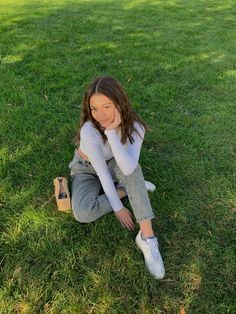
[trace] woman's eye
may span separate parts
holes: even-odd
[[[105,106],[105,109],[109,109],[111,107],[109,106]]]

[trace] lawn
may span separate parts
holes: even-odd
[[[235,185],[236,175],[236,125],[235,121],[236,79],[236,1],[152,0],[148,1],[82,0],[66,1],[0,0],[0,153],[1,267],[0,313],[56,313],[72,314],[89,313],[122,313],[213,314],[236,313],[236,235],[235,231],[236,213]],[[140,159],[145,178],[156,184],[157,190],[149,196],[156,215],[154,223],[166,269],[166,278],[160,282],[152,279],[145,269],[142,256],[135,247],[134,240],[138,230],[128,232],[121,227],[112,213],[91,224],[80,224],[74,220],[72,214],[58,213],[53,197],[53,178],[59,175],[70,178],[68,165],[73,156],[74,146],[73,141],[78,125],[82,97],[85,87],[93,78],[104,74],[114,76],[122,82],[135,109],[152,129],[145,137]]]

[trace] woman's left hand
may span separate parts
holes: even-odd
[[[135,226],[135,225],[132,219],[132,215],[130,211],[125,207],[123,207],[123,208],[116,212],[115,213],[116,216],[120,222],[123,227],[128,229],[129,230],[134,230]]]
[[[121,116],[117,108],[116,110],[115,117],[113,122],[107,127],[106,126],[106,130],[118,129],[119,125],[120,127],[121,121]]]

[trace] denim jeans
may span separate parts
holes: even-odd
[[[71,169],[72,191],[72,208],[75,219],[80,222],[84,223],[88,223],[96,220],[100,217],[108,213],[113,211],[107,196],[104,194],[100,180],[90,162],[86,161],[77,155],[75,150],[73,161],[70,162],[69,167]],[[119,182],[123,184],[125,188],[137,222],[146,219],[151,219],[155,217],[151,207],[141,167],[139,164],[131,175],[125,176],[119,168],[114,158],[106,162],[108,167],[114,183]]]

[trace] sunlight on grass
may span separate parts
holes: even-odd
[[[5,56],[4,59],[3,57],[1,61],[3,62],[1,63],[12,63],[21,61],[23,58],[23,56],[21,55],[9,55]]]
[[[219,54],[217,57],[216,55],[212,61],[213,63],[222,62],[226,57],[226,55],[224,54]]]
[[[226,76],[224,77],[229,77],[236,78],[236,70],[228,70],[224,72],[223,77]]]
[[[195,297],[198,293],[199,289],[200,289],[202,281],[201,271],[199,266],[197,263],[192,261],[189,265],[185,265],[184,269],[181,271],[180,275],[182,283],[182,290],[185,297],[185,299],[184,303],[186,310],[193,302]]]
[[[211,55],[204,53],[200,53],[202,54],[199,54],[198,58],[201,60],[207,60],[210,56]]]
[[[18,241],[21,236],[24,235],[25,237],[25,232],[29,233],[33,231],[34,232],[40,231],[42,227],[45,229],[50,226],[50,222],[47,220],[47,216],[45,213],[41,212],[37,212],[36,213],[34,209],[28,210],[30,209],[26,209],[26,210],[16,217],[14,219],[10,224],[10,225],[4,233],[3,235],[7,242],[11,241],[14,242]],[[28,197],[23,194],[27,194],[27,191],[25,191],[19,195],[14,197],[14,198],[17,203],[17,198]]]
[[[161,36],[161,32],[159,31],[155,31],[151,33],[153,34],[148,34],[144,31],[140,30],[139,32],[135,33],[130,33],[129,36],[131,39],[138,40],[143,40],[143,38],[148,39],[159,38],[157,37]]]
[[[164,4],[166,6],[174,7],[179,5],[179,3],[177,1],[173,0],[169,0],[165,1],[161,0],[149,0],[148,3],[150,5],[156,5],[160,6]],[[147,3],[147,1],[145,0],[132,0],[134,1],[129,1],[129,4],[125,4],[124,7],[124,9],[131,10],[129,9],[134,9],[136,7],[140,5],[146,5]]]
[[[112,305],[114,301],[112,295],[104,295],[100,297],[98,302],[96,303],[98,304],[93,304],[93,305],[90,310],[92,314],[93,313],[109,313],[109,311],[112,307]]]
[[[98,43],[96,44],[96,48],[103,48],[116,49],[120,46],[119,45],[115,43],[110,41],[105,41],[107,42]],[[94,49],[94,44],[87,44],[85,48],[86,49],[81,49],[81,51],[89,49]]]
[[[1,147],[0,150],[0,157],[1,163],[6,162],[9,158],[9,151],[7,147]]]
[[[217,12],[222,11],[228,9],[232,9],[232,7],[235,3],[235,1],[233,0],[229,1],[228,1],[223,4],[219,5],[215,7],[208,7],[205,9],[209,12]]]
[[[32,144],[28,144],[20,147],[15,147],[15,149],[10,151],[8,147],[2,147],[0,151],[0,158],[2,159],[8,157],[7,160],[10,161],[16,161],[21,158],[31,153],[32,151]],[[10,104],[9,105],[10,107]]]

